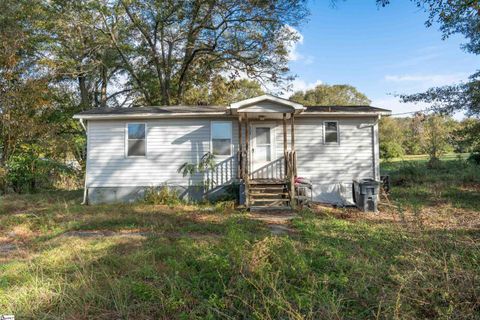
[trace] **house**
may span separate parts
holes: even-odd
[[[293,205],[295,196],[293,181],[295,176],[307,178],[312,182],[312,201],[341,204],[352,204],[352,183],[354,179],[367,178],[380,180],[378,122],[382,115],[388,115],[391,111],[369,106],[306,106],[271,95],[264,95],[234,103],[229,106],[182,106],[115,108],[98,108],[82,112],[73,116],[81,121],[87,132],[87,154],[85,188],[85,200],[89,203],[132,201],[142,196],[147,187],[169,186],[178,189],[181,195],[193,199],[214,196],[233,183],[240,183],[247,207],[270,205]],[[209,153],[214,154],[215,168],[184,177],[178,170],[185,163],[198,163],[203,156]]]

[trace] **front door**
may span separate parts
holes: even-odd
[[[273,168],[271,168],[275,159],[275,148],[274,129],[274,125],[262,124],[254,124],[252,127],[252,165],[252,178],[272,178],[271,175]]]

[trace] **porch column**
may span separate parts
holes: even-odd
[[[245,202],[247,209],[250,205],[249,196],[249,164],[250,160],[249,133],[250,129],[249,128],[249,123],[248,114],[246,114],[245,129],[245,147],[246,145],[245,159],[244,172],[245,172],[244,176],[245,190]]]
[[[284,166],[285,178],[288,174],[288,170],[287,153],[287,128],[286,117],[286,113],[283,113],[283,138],[284,156]]]
[[[292,113],[291,116],[291,151],[295,151],[295,120],[294,113]]]
[[[238,121],[238,148],[237,167],[237,178],[239,179],[243,179],[243,152],[242,133],[242,121],[241,116],[239,116]]]
[[[295,140],[295,120],[294,113],[292,113],[291,116],[291,153],[290,151],[291,158],[289,159],[291,163],[290,164],[291,168],[290,177],[290,191],[291,189],[290,198],[291,196],[290,202],[292,209],[295,209],[296,205],[295,201],[296,201],[295,179],[295,178],[297,174],[296,161]]]

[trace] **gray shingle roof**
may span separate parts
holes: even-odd
[[[77,115],[124,115],[147,114],[154,114],[199,113],[199,114],[213,112],[221,112],[228,113],[227,106],[190,106],[178,105],[176,106],[154,106],[142,107],[120,108],[95,108],[81,112]],[[305,113],[314,112],[368,112],[391,112],[389,110],[368,106],[306,106]]]
[[[78,113],[78,115],[121,115],[142,114],[146,113],[151,114],[158,114],[181,113],[195,113],[218,112],[226,112],[226,106],[185,106],[179,105],[177,106],[166,106],[162,107],[156,106],[141,107],[121,108],[97,108],[91,109]]]
[[[305,112],[390,112],[390,110],[364,105],[366,106],[306,106],[306,108]]]

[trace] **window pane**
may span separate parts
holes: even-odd
[[[334,132],[326,132],[325,135],[325,142],[328,143],[337,143],[338,141],[338,136],[336,131]]]
[[[257,146],[254,152],[255,161],[258,162],[266,162],[271,161],[271,149],[269,145],[264,145],[266,146]]]
[[[331,131],[332,131],[336,132],[337,130],[337,123],[335,122],[325,122],[325,128],[326,132]]]
[[[231,140],[229,139],[212,139],[212,153],[215,155],[231,155]]]
[[[231,123],[212,123],[212,139],[231,139],[231,131],[232,133],[231,127]]]
[[[128,156],[145,156],[145,140],[128,140]]]
[[[256,144],[259,145],[270,144],[270,128],[268,127],[257,127],[256,130]]]
[[[128,139],[144,139],[145,137],[145,124],[128,124]]]

